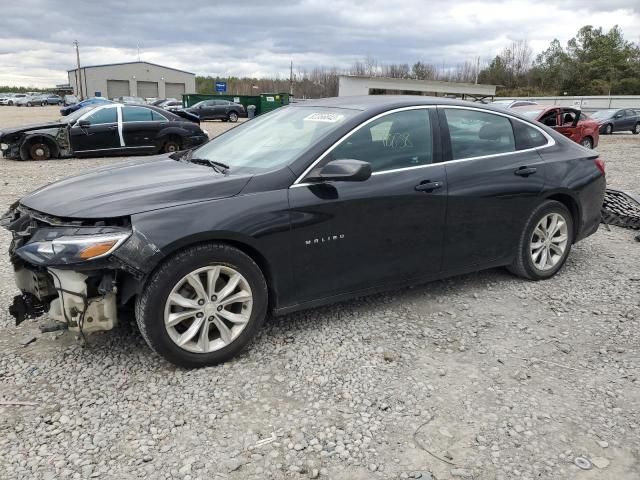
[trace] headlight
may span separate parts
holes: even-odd
[[[6,143],[0,143],[0,150],[7,150],[9,149],[9,145]]]
[[[95,235],[63,236],[50,240],[45,239],[31,242],[17,250],[16,254],[27,261],[39,265],[65,265],[79,263],[104,257],[110,254],[115,250],[130,236],[129,232]]]

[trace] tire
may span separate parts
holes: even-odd
[[[13,106],[14,104],[14,102],[13,101],[9,101],[8,104],[9,106]]]
[[[233,111],[232,111],[228,114],[227,118],[229,122],[236,123],[238,120],[239,116],[237,112]]]
[[[226,244],[209,243],[199,245],[182,250],[165,261],[150,277],[136,301],[136,321],[144,339],[154,351],[173,364],[186,368],[196,368],[214,365],[227,361],[239,353],[248,343],[261,327],[267,312],[268,298],[267,284],[261,270],[251,258],[239,250]],[[200,303],[196,303],[211,292],[215,292],[227,299],[240,296],[251,300],[231,303],[235,308],[239,307],[239,312],[231,314],[244,319],[241,323],[225,321],[227,338],[223,339],[218,323],[224,320],[218,313],[222,307],[213,301],[218,300],[215,295]],[[198,295],[196,289],[191,287],[194,274],[200,280],[199,285],[207,290]],[[212,273],[214,288],[208,289],[209,272],[218,268],[218,274]],[[242,277],[233,287],[229,271]],[[175,300],[191,302],[184,310],[174,310],[181,307]],[[173,325],[165,324],[174,315]],[[232,289],[224,293],[225,287],[231,285]],[[189,314],[198,310],[199,317]],[[203,327],[208,324],[205,338]],[[242,290],[235,293],[235,287]],[[225,306],[222,310],[229,314]],[[222,285],[218,291],[216,285]],[[245,312],[247,303],[249,311]]]
[[[44,107],[47,105],[47,102],[43,102],[45,101],[41,102],[41,106]]]
[[[613,130],[613,126],[611,124],[607,124],[604,129],[604,131],[603,133],[608,135],[612,134]]]
[[[635,135],[640,134],[640,122],[636,123],[633,129],[632,128],[632,133]]]
[[[31,102],[27,102],[26,105],[28,107],[32,107],[32,103]]]
[[[46,142],[40,141],[34,141],[29,147],[29,155],[32,160],[41,161],[45,161],[51,159],[51,148]]]
[[[518,244],[516,256],[513,262],[508,268],[511,273],[530,280],[542,280],[554,276],[563,266],[570,252],[574,234],[572,213],[562,203],[548,199],[535,209],[530,216],[523,231]],[[566,235],[561,256],[556,249],[545,248],[545,240],[536,233],[541,222],[550,219],[553,214],[564,220],[564,230],[561,228],[550,237],[559,240]],[[537,257],[537,262],[542,262],[543,258],[549,258],[549,264],[542,268],[534,262],[534,244],[542,244],[541,250],[553,251],[555,256],[543,257],[547,253],[543,251]]]
[[[164,143],[162,148],[162,152],[165,153],[173,153],[178,151],[181,150],[181,141],[175,138],[168,138]]]
[[[591,137],[584,137],[580,143],[582,146],[591,149],[593,149],[593,139],[592,141]]]

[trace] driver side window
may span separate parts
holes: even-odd
[[[377,172],[389,170],[431,164],[433,159],[431,127],[428,109],[415,109],[388,114],[373,121],[354,132],[337,146],[331,153],[331,160],[344,159],[355,159],[370,163],[373,172]]]
[[[113,123],[117,123],[117,108],[104,108],[93,113],[86,118],[86,120],[90,121],[91,125],[108,124]]]

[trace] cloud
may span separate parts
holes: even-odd
[[[69,2],[65,0],[24,0],[3,5],[3,27],[0,31],[0,84],[47,86],[67,81],[66,70],[75,67],[74,39],[80,42],[82,61],[85,65],[137,60],[138,44],[142,59],[206,75],[264,76],[287,75],[290,61],[294,61],[296,69],[324,65],[344,68],[370,54],[383,63],[412,63],[418,60],[441,65],[453,65],[479,57],[486,62],[512,40],[528,39],[534,50],[541,51],[557,36],[564,44],[582,25],[591,24],[608,28],[618,23],[629,40],[640,40],[640,2],[622,0],[594,1],[560,0],[551,4],[527,0],[503,1],[479,1],[367,0],[294,0],[277,4],[255,0],[215,3],[167,0],[143,1],[105,0],[98,2]]]

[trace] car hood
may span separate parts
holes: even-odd
[[[57,217],[90,219],[122,217],[142,212],[191,203],[229,197],[238,194],[250,179],[252,175],[224,175],[207,166],[178,161],[163,157],[104,168],[66,179],[41,188],[22,198],[20,203],[28,208]]]
[[[5,135],[9,135],[17,133],[53,128],[58,128],[66,126],[67,124],[62,122],[57,121],[53,122],[46,122],[35,124],[25,126],[17,127],[4,128],[0,130],[0,138]]]

